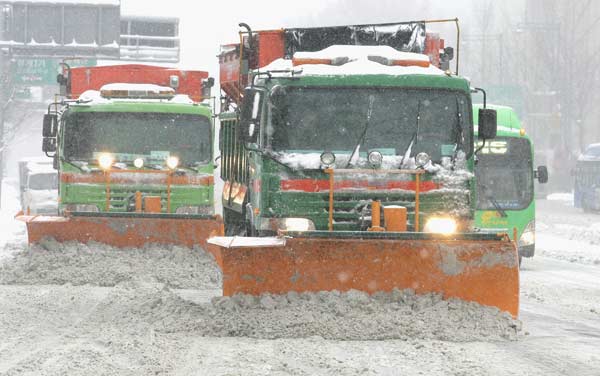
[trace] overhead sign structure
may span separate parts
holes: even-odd
[[[126,16],[120,17],[120,0],[0,0],[0,48],[7,50],[13,58],[88,58],[114,60],[124,60],[144,62],[163,62],[178,63],[180,49],[179,40],[179,22],[178,18]]]
[[[179,18],[157,17],[121,16],[121,22],[120,51],[120,60],[146,61],[167,62],[178,62],[180,57],[179,30]]]
[[[0,9],[2,9],[0,47],[9,48],[12,56],[78,57],[119,58],[120,20],[120,2],[116,0],[89,0],[79,3],[67,0],[37,1],[9,0],[0,0]]]

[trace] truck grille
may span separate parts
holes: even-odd
[[[403,195],[394,195],[388,192],[380,194],[365,194],[363,198],[352,194],[336,193],[334,197],[333,210],[334,230],[366,230],[371,225],[371,201],[380,200],[383,206],[393,205],[407,207],[408,230],[413,230],[414,226],[415,202],[414,195],[409,194]],[[323,203],[323,210],[328,220],[329,214],[329,196],[326,195],[322,197]],[[381,213],[381,223],[384,224],[383,211]],[[422,214],[422,209],[419,213]]]
[[[144,190],[139,190],[116,187],[111,187],[110,192],[110,211],[119,212],[123,212],[128,211],[128,203],[135,203],[135,192],[140,191],[143,196],[161,196],[161,212],[167,212],[167,190],[159,187],[157,188],[153,188],[145,187]]]

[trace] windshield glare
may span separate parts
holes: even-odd
[[[147,113],[86,112],[82,113],[70,113],[66,119],[64,150],[66,160],[92,160],[95,153],[108,152],[115,154],[118,161],[129,162],[136,156],[145,156],[149,159],[157,158],[161,160],[170,155],[178,156],[183,164],[189,165],[210,160],[210,123],[208,118],[202,116],[167,113]],[[127,155],[133,156],[127,159]]]
[[[442,155],[452,156],[457,146],[469,154],[471,150],[470,122],[467,96],[458,92],[443,90],[384,88],[321,88],[287,87],[284,103],[273,109],[271,126],[267,130],[270,145],[273,150],[279,151],[326,150],[351,152],[366,128],[366,133],[360,147],[361,152],[377,149],[385,149],[386,154],[403,155],[413,140],[410,157],[424,151],[431,156],[433,161],[439,161]]]
[[[492,141],[486,142],[486,146],[477,154],[478,160],[475,170],[478,192],[478,210],[496,210],[489,197],[493,197],[502,209],[522,209],[527,207],[533,199],[533,173],[530,142],[526,139],[497,137]]]

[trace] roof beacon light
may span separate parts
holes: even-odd
[[[384,65],[393,66],[401,66],[406,67],[415,66],[419,67],[428,68],[430,64],[429,60],[409,59],[392,59],[382,56],[373,55],[369,55],[368,60],[379,63]]]
[[[108,84],[103,86],[100,90],[101,96],[105,98],[126,99],[172,99],[175,95],[175,90],[172,88],[149,84],[127,84],[123,83],[121,84]]]
[[[293,57],[292,62],[293,66],[321,64],[326,65],[340,66],[349,62],[351,60],[346,56],[341,57],[329,58],[299,58]]]

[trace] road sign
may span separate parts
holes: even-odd
[[[57,85],[56,77],[59,72],[59,68],[60,59],[41,59],[17,58],[12,65],[14,85],[38,86],[49,85]],[[67,60],[70,67],[86,66],[96,66],[96,59],[78,59],[76,60]]]

